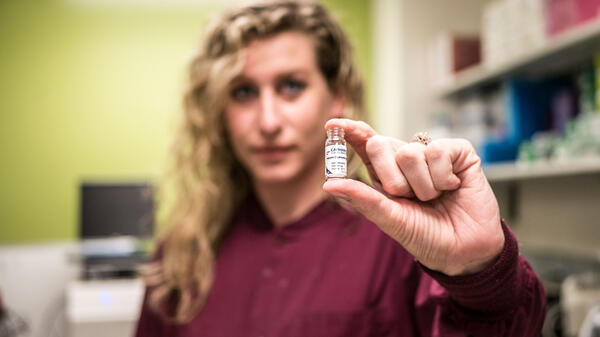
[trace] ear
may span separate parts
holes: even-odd
[[[330,118],[343,118],[344,116],[344,110],[346,102],[346,96],[340,93],[341,94],[336,94],[333,98],[333,99],[330,111]]]

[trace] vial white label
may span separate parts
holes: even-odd
[[[325,151],[325,173],[326,177],[346,177],[347,171],[347,159],[346,146],[344,145],[334,144],[336,145],[332,145],[326,146]]]

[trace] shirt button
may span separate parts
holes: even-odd
[[[273,272],[274,271],[270,268],[268,267],[264,267],[266,268],[263,268],[262,272],[262,276],[266,278],[268,278],[272,276]]]
[[[289,280],[284,278],[284,279],[279,280],[278,285],[279,287],[283,289],[287,288],[289,284]]]

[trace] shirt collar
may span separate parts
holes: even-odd
[[[241,220],[247,223],[253,228],[259,231],[272,232],[288,238],[292,238],[297,236],[316,224],[322,223],[324,219],[330,216],[341,208],[333,199],[327,198],[315,206],[304,215],[297,220],[293,221],[282,226],[275,226],[267,214],[264,208],[258,199],[251,193],[243,204],[240,212]]]

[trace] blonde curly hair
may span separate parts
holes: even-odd
[[[248,192],[250,185],[249,176],[235,157],[228,141],[223,119],[225,97],[229,84],[243,69],[243,49],[250,41],[267,37],[285,31],[298,31],[313,38],[318,66],[332,92],[343,94],[346,99],[344,114],[347,118],[362,119],[364,111],[362,80],[354,64],[350,43],[341,28],[321,4],[311,1],[285,1],[261,1],[231,10],[208,26],[202,46],[191,62],[189,70],[189,85],[184,97],[184,113],[180,132],[176,136],[172,151],[174,157],[171,175],[174,184],[175,198],[171,205],[166,228],[159,240],[161,247],[155,261],[148,265],[143,275],[148,287],[148,299],[150,308],[169,321],[176,323],[187,323],[200,311],[213,284],[215,255],[237,208]]]

